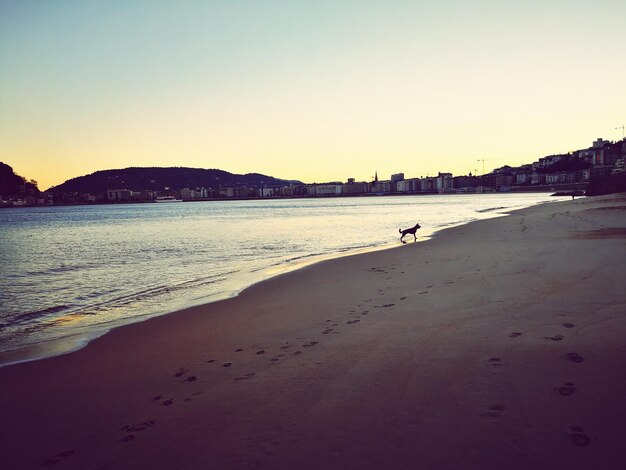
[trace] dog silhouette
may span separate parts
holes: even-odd
[[[415,240],[416,242],[416,233],[417,229],[421,228],[419,224],[417,222],[414,227],[406,229],[399,229],[399,233],[401,234],[400,239],[401,242],[405,243],[407,242],[403,242],[403,237],[407,235],[408,234],[413,234]]]

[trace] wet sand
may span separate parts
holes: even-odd
[[[407,244],[394,249],[326,261],[255,285],[234,299],[193,308],[116,330],[72,354],[0,369],[0,449],[4,468],[98,469],[103,468],[293,468],[556,469],[625,469],[626,375],[626,194],[555,203],[517,211],[508,217],[482,221],[444,231],[428,242]]]

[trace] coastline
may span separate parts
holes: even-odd
[[[190,308],[236,297],[244,290],[271,277],[294,271],[323,261],[400,247],[395,241],[327,253],[313,254],[271,265],[249,272],[238,273],[237,280],[226,286],[224,290],[195,298],[182,299],[178,304],[149,310],[141,314],[94,324],[91,328],[78,328],[75,333],[30,344],[17,349],[0,352],[0,368],[12,365],[35,361],[70,353],[80,350],[93,340],[106,334],[115,329]],[[437,227],[422,227],[418,241],[427,241],[443,230],[485,219],[506,216],[512,210],[518,208],[502,207],[492,207],[476,211],[480,216],[470,221],[456,221]]]
[[[77,352],[0,369],[1,403],[6,420],[0,435],[4,454],[17,469],[56,464],[61,468],[146,467],[299,468],[379,468],[385,465],[397,468],[586,468],[605,461],[604,468],[616,468],[625,439],[621,430],[626,411],[620,397],[626,381],[620,371],[626,363],[623,345],[626,323],[618,314],[626,304],[622,288],[625,194],[547,204],[514,211],[508,216],[482,220],[443,230],[431,240],[370,253],[327,260],[251,285],[234,298],[194,307],[113,330]]]

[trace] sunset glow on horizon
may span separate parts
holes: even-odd
[[[7,1],[0,2],[0,161],[11,165],[18,174],[37,180],[42,190],[74,177],[104,169],[134,166],[178,166],[217,168],[235,173],[260,173],[307,182],[370,180],[376,170],[381,179],[402,171],[407,177],[433,175],[440,171],[462,174],[482,170],[478,159],[485,159],[486,169],[532,162],[542,156],[590,146],[594,138],[621,139],[626,115],[626,12],[621,1],[502,2],[475,1],[413,2],[304,1],[162,2],[29,2]]]

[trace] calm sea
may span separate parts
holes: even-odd
[[[366,250],[398,245],[398,227],[407,228],[419,221],[423,228],[418,233],[423,238],[442,228],[503,214],[507,210],[559,199],[545,194],[514,194],[450,195],[242,201],[25,208],[0,210],[0,365],[63,353],[77,348],[114,327],[185,307],[233,296],[254,282],[319,259]]]

